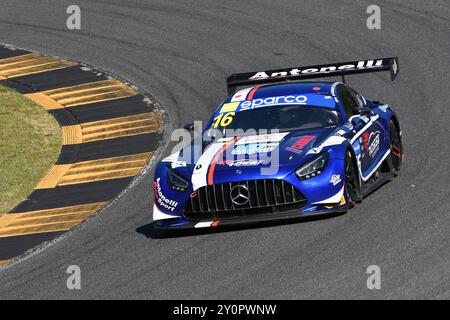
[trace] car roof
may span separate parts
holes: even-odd
[[[331,91],[332,83],[318,82],[311,82],[307,83],[297,82],[291,82],[289,83],[284,83],[272,84],[259,87],[255,92],[253,98],[262,98],[274,96],[287,95],[313,94],[331,95]]]
[[[256,99],[270,97],[293,95],[309,94],[332,95],[332,86],[337,82],[322,82],[318,81],[314,82],[285,82],[281,83],[269,84],[247,88],[241,90],[236,92],[244,92],[249,89],[254,88],[254,92],[251,99]],[[230,102],[235,95],[232,95],[227,98],[225,102]]]

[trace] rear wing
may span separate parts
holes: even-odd
[[[338,63],[322,65],[315,65],[311,66],[269,70],[265,71],[234,74],[227,78],[227,86],[228,94],[232,94],[240,86],[257,85],[261,84],[296,80],[328,77],[337,76],[342,76],[344,83],[345,81],[344,75],[385,71],[390,71],[392,82],[399,72],[399,65],[397,56],[390,58],[385,58]]]

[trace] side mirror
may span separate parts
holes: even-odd
[[[356,109],[356,113],[361,116],[369,116],[373,113],[372,112],[370,108],[361,107],[363,108],[360,108]]]
[[[194,132],[194,124],[192,123],[188,124],[187,123],[184,127],[184,129],[192,133]]]

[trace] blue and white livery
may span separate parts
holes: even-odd
[[[227,81],[230,95],[216,110],[206,125],[200,138],[194,138],[191,145],[163,159],[156,167],[153,184],[154,194],[153,219],[155,227],[161,229],[208,228],[263,221],[292,219],[347,211],[368,194],[399,173],[403,155],[401,131],[397,116],[389,105],[366,98],[343,82],[302,82],[298,80],[370,72],[390,71],[392,80],[397,76],[399,69],[397,58],[384,58],[325,65],[273,70],[231,75]]]

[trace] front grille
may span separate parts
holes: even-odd
[[[306,198],[292,185],[282,180],[272,179],[268,180],[254,180],[210,185],[200,188],[191,195],[184,208],[184,216],[188,219],[196,220],[213,219],[242,218],[257,215],[282,213],[282,212],[300,209],[307,203]],[[239,185],[244,186],[248,190],[249,200],[246,204],[240,205],[233,203],[230,195],[232,188]]]

